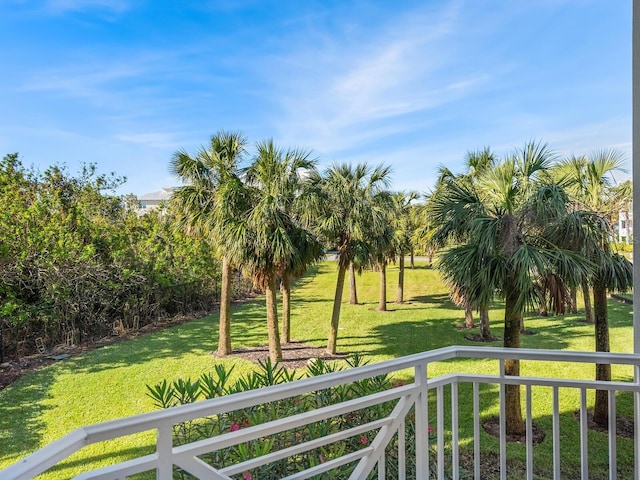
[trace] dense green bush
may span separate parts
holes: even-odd
[[[132,199],[109,194],[122,185],[123,179],[115,176],[98,174],[95,165],[86,165],[77,177],[70,175],[64,167],[54,166],[40,173],[25,168],[16,153],[4,157],[0,163],[0,350],[2,357],[33,353],[37,346],[48,349],[60,344],[91,340],[129,329],[137,329],[163,316],[188,313],[212,308],[219,295],[219,265],[213,248],[205,239],[190,237],[171,228],[172,211],[154,212],[139,217]]]
[[[174,425],[174,445],[181,445],[320,408],[383,391],[402,385],[402,381],[395,384],[387,374],[294,397]],[[313,377],[340,369],[320,359],[309,361],[305,374],[299,375],[267,360],[257,369],[231,383],[232,369],[227,369],[222,365],[216,365],[214,373],[203,374],[198,380],[179,379],[169,383],[165,380],[153,386],[147,385],[147,394],[158,408],[167,408],[291,381],[305,377]],[[204,461],[217,468],[233,465],[270,453],[366,424],[389,416],[396,402],[391,401],[333,417],[199,456]],[[237,479],[281,478],[366,447],[372,442],[380,428],[363,433],[357,433],[346,439],[337,441],[236,475]],[[415,416],[412,410],[407,417],[405,425],[406,444],[405,449],[407,478],[415,477]],[[386,475],[390,478],[398,478],[398,439],[397,434],[386,449],[385,458]],[[354,462],[323,474],[317,478],[336,479],[347,478],[355,466]],[[349,368],[366,364],[360,356],[355,355],[347,361]],[[175,478],[193,478],[184,472],[176,470]]]

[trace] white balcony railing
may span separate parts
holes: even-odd
[[[438,478],[457,478],[461,477],[460,444],[464,443],[466,461],[465,474],[481,479],[481,398],[493,384],[499,403],[500,433],[498,450],[500,479],[507,479],[508,453],[505,425],[505,384],[523,385],[526,426],[525,461],[526,479],[534,478],[533,412],[535,389],[551,389],[551,405],[546,407],[535,404],[536,412],[545,407],[550,414],[552,451],[552,477],[560,479],[564,436],[561,428],[560,395],[571,391],[579,397],[577,429],[580,446],[580,478],[590,479],[587,413],[587,393],[596,389],[609,391],[609,421],[607,442],[599,442],[597,449],[608,449],[608,478],[615,479],[621,474],[617,460],[616,393],[632,397],[632,415],[634,420],[633,463],[627,462],[625,475],[640,479],[640,444],[638,424],[640,417],[640,355],[474,347],[450,347],[311,378],[80,428],[0,472],[1,479],[28,479],[46,471],[86,445],[151,430],[157,431],[155,453],[82,473],[76,479],[119,479],[143,472],[155,472],[156,479],[169,480],[175,473],[206,479],[226,479],[243,478],[243,472],[295,457],[344,440],[366,434],[373,439],[355,450],[347,450],[331,458],[321,458],[313,466],[283,476],[293,480],[334,473],[334,478],[347,478],[335,473],[349,465],[349,478],[404,478],[410,474],[417,479]],[[215,418],[226,413],[304,395],[386,374],[407,374],[407,369],[412,369],[412,382],[359,398],[347,398],[341,402],[233,431],[174,446],[174,428],[186,422]],[[233,464],[212,466],[200,457],[312,424],[384,404],[393,405],[383,417],[324,436],[291,443],[285,448]],[[504,375],[504,362],[508,359],[549,362],[627,365],[630,375],[618,375],[627,381],[597,382],[586,379],[565,378],[513,377]],[[495,360],[495,375],[464,372],[428,377],[428,370],[437,363],[462,358]],[[459,388],[467,384],[473,401],[460,402]],[[462,442],[459,433],[464,422],[473,435]],[[435,427],[431,433],[429,412],[435,413]],[[393,473],[388,472],[390,457],[393,461]]]

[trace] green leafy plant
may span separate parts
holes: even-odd
[[[261,424],[303,412],[310,411],[347,400],[402,386],[403,382],[395,382],[386,374],[294,397],[178,424],[174,428],[174,444],[179,445]],[[216,468],[220,468],[245,461],[312,440],[362,425],[389,416],[396,403],[391,401],[385,403],[335,416],[279,433],[218,450],[199,457]],[[230,380],[231,370],[217,364],[214,372],[202,375],[199,380],[177,379],[170,383],[165,380],[153,386],[147,385],[147,394],[159,409],[253,389],[290,382],[300,378],[277,363],[268,360],[259,364],[257,370],[244,374],[231,385]],[[375,437],[378,429],[373,430],[339,441],[244,472],[235,478],[280,478],[367,447]],[[315,359],[310,361],[303,376],[310,377],[341,370],[337,364]],[[395,437],[387,448],[386,466],[388,473],[397,472],[397,452],[399,438]],[[415,442],[406,442],[407,468],[409,476],[415,472]],[[351,463],[323,475],[322,478],[346,478],[355,466]],[[407,417],[405,428],[407,437],[412,438],[415,433],[415,417],[412,411]],[[361,355],[354,355],[346,361],[349,368],[361,366],[367,363]],[[192,478],[184,472],[179,470],[175,473],[178,478]],[[435,466],[435,450],[433,446],[431,455]],[[430,427],[430,434],[434,440],[436,435]]]

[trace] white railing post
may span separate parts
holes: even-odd
[[[473,399],[474,411],[473,415],[474,419],[474,480],[480,480],[481,465],[480,460],[480,421],[479,388],[480,384],[477,382],[473,382]]]
[[[531,385],[527,385],[525,390],[526,400],[526,450],[526,470],[527,480],[533,480],[533,434],[532,411],[532,390]]]
[[[157,474],[156,476],[157,480],[172,480],[173,476],[173,460],[172,456],[173,442],[173,430],[171,425],[164,425],[157,428],[157,438],[156,449],[158,457],[158,465],[156,470]]]
[[[455,380],[451,385],[451,419],[452,439],[451,443],[452,447],[452,476],[453,480],[459,480],[459,444],[458,429],[459,425],[458,414],[458,384]]]
[[[617,412],[615,391],[610,390],[608,393],[609,403],[609,425],[608,429],[609,453],[609,476],[610,480],[616,480],[617,476],[617,456],[616,458],[617,450]]]
[[[500,429],[500,480],[507,480],[506,444],[506,406],[505,363],[505,359],[500,359],[499,364],[500,364],[499,371],[500,380],[499,391],[499,404],[500,417],[499,421]]]
[[[640,478],[640,428],[637,427],[640,425],[640,365],[634,365],[634,377],[635,383],[638,387],[638,390],[634,394],[634,435],[634,461],[635,477],[636,479]]]
[[[444,452],[444,401],[443,394],[444,386],[437,386],[437,400],[436,404],[437,418],[437,476],[438,480],[443,480],[444,478],[445,467]]]
[[[417,480],[429,478],[429,437],[428,424],[429,420],[428,407],[428,389],[427,368],[426,364],[421,363],[415,367],[415,382],[419,390],[419,394],[415,406],[415,410],[416,460],[416,476]]]
[[[588,422],[587,399],[587,393],[585,387],[580,390],[580,441],[581,475],[582,480],[588,480]]]
[[[559,388],[556,386],[552,386],[552,424],[553,446],[553,480],[560,480],[561,476],[560,463],[560,432],[559,409]]]

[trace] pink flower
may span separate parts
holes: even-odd
[[[229,428],[229,431],[236,431],[240,429],[240,426],[238,424],[234,422],[234,424],[233,422]]]
[[[251,480],[252,478],[252,476],[250,472],[246,472],[243,474],[243,478],[246,480]]]
[[[245,418],[243,422],[243,426],[246,427],[247,427],[251,424],[250,423],[248,418]]]
[[[360,440],[363,445],[366,445],[368,442],[368,438],[364,435],[362,436],[361,436]]]
[[[392,387],[395,388],[400,387],[405,385],[405,382],[401,381],[403,380],[399,380],[392,383]]]
[[[432,426],[430,425],[428,425],[428,433],[431,434],[435,431],[434,430]]]

